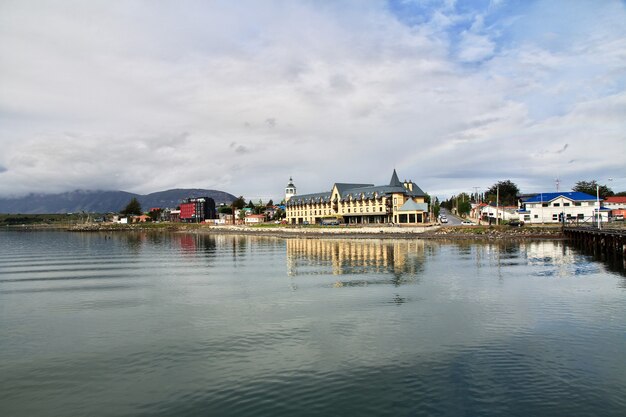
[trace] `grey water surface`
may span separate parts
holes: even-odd
[[[288,239],[230,235],[34,232],[1,231],[0,236],[0,416],[552,416],[626,416],[626,277],[561,242],[485,243],[377,240]]]

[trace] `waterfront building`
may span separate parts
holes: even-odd
[[[581,192],[551,192],[549,193],[541,193],[526,199],[522,202],[518,211],[521,220],[527,223],[558,223],[562,220],[569,222],[575,221],[582,222],[590,222],[597,221],[598,206],[597,197]],[[601,206],[600,211],[601,221],[607,222],[610,209]]]
[[[516,220],[519,219],[518,208],[517,206],[495,206],[497,205],[494,203],[483,205],[480,210],[480,219],[495,224],[497,218],[497,222]]]
[[[604,201],[604,206],[612,210],[617,209],[621,210],[626,209],[626,196],[610,196],[612,197],[607,197]]]
[[[265,215],[263,214],[249,214],[251,215],[247,215],[244,219],[244,224],[249,225],[265,223]]]
[[[626,215],[626,196],[614,196],[605,198],[604,204],[607,208],[611,210],[611,215],[613,219],[619,220],[623,220]]]
[[[336,224],[340,223],[357,224],[387,223],[406,224],[420,224],[428,221],[428,205],[426,201],[426,195],[412,180],[401,182],[394,168],[391,180],[388,185],[377,186],[370,184],[335,183],[330,191],[312,194],[296,195],[294,186],[294,194],[286,201],[286,219],[289,224]]]
[[[213,199],[208,197],[194,197],[183,200],[183,201],[180,205],[180,213],[179,217],[181,222],[201,222],[208,219],[215,219],[216,215],[215,207],[215,203]]]

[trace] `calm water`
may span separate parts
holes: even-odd
[[[284,239],[241,236],[205,236],[174,234],[80,234],[45,232],[0,232],[0,416],[553,416],[626,416],[626,278],[557,241],[501,245],[444,243],[412,241]]]

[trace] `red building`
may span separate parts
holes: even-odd
[[[207,219],[215,219],[215,203],[213,199],[208,197],[195,197],[186,199],[180,204],[180,221],[185,222],[201,222]]]

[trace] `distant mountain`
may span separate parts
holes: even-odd
[[[233,195],[222,191],[199,189],[173,189],[165,191],[142,195],[121,191],[76,191],[57,194],[32,194],[18,198],[0,198],[0,213],[41,214],[81,212],[81,211],[101,213],[118,212],[124,208],[134,196],[146,211],[152,207],[173,208],[180,204],[181,200],[190,197],[208,196],[214,199],[216,204],[229,203],[237,198]]]

